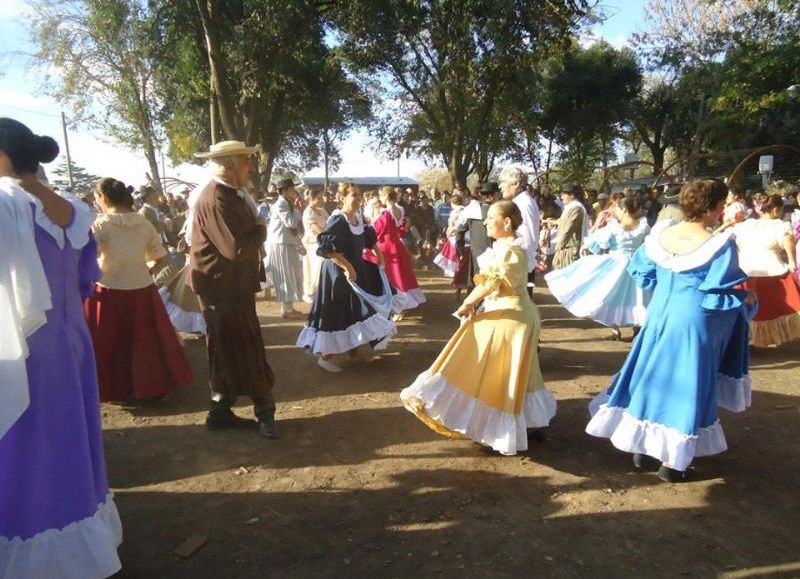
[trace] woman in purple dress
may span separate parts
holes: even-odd
[[[64,579],[87,579],[111,576],[121,568],[116,549],[123,539],[119,517],[108,486],[104,463],[96,372],[91,338],[84,318],[81,299],[101,276],[96,261],[96,246],[89,232],[94,216],[83,202],[61,198],[34,177],[39,163],[52,161],[58,154],[58,145],[48,137],[35,136],[27,127],[12,119],[0,118],[0,238],[0,320],[0,353],[17,338],[22,355],[12,360],[0,354],[0,407],[7,408],[6,398],[13,397],[17,411],[10,415],[0,410],[0,577]],[[31,306],[29,295],[41,297]],[[20,278],[18,271],[33,272]],[[16,243],[5,242],[13,237]]]

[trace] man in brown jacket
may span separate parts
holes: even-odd
[[[259,251],[266,237],[266,225],[258,219],[255,203],[244,190],[252,169],[252,155],[257,149],[236,141],[223,141],[212,146],[210,151],[196,156],[211,160],[215,178],[198,195],[193,206],[190,256],[192,288],[198,295],[206,324],[211,396],[211,407],[205,424],[209,430],[252,426],[253,422],[234,415],[232,408],[239,395],[247,395],[252,399],[260,433],[267,438],[277,438],[274,418],[275,406],[272,394],[274,376],[265,356],[260,326],[255,308],[255,293],[259,288]]]

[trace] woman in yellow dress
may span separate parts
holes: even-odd
[[[418,376],[414,383],[400,393],[405,407],[437,433],[453,438],[469,438],[507,456],[528,449],[528,430],[546,427],[556,412],[556,400],[543,384],[537,351],[541,323],[538,310],[527,294],[527,265],[524,250],[519,246],[515,232],[522,222],[520,210],[512,201],[501,201],[492,205],[485,222],[489,236],[495,239],[494,245],[481,259],[480,272],[474,279],[476,286],[456,312],[464,321],[430,368]]]

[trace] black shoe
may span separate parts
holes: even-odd
[[[544,443],[546,440],[545,432],[543,428],[537,428],[533,429],[527,429],[527,436],[528,440],[538,443]]]
[[[659,468],[658,473],[658,478],[664,482],[675,483],[688,482],[691,478],[690,471],[681,471],[670,468],[662,464]]]
[[[612,328],[612,333],[609,339],[612,341],[621,341],[622,337],[621,331],[620,330],[616,328]]]
[[[256,422],[252,420],[240,417],[229,410],[227,412],[215,411],[209,412],[206,419],[206,428],[211,431],[216,430],[233,429],[248,428],[252,428],[256,426]]]
[[[269,418],[259,418],[258,424],[259,434],[268,439],[278,439],[279,435],[276,426],[274,417],[270,416]]]
[[[648,455],[638,453],[634,453],[632,457],[633,466],[637,469],[641,469],[649,467],[654,467],[658,464],[658,460]]]

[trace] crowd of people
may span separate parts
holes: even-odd
[[[489,451],[512,456],[538,440],[556,415],[557,401],[547,389],[539,361],[541,318],[532,297],[534,285],[543,281],[569,312],[612,327],[612,338],[621,339],[621,328],[633,327],[635,337],[624,364],[592,402],[586,431],[631,454],[636,469],[654,468],[665,482],[689,480],[693,459],[727,450],[717,408],[740,412],[750,406],[749,346],[775,346],[800,338],[800,296],[797,257],[800,217],[795,195],[738,195],[717,179],[696,180],[658,190],[598,193],[570,184],[555,197],[533,189],[524,170],[506,166],[497,181],[443,193],[387,188],[363,193],[353,183],[341,183],[333,197],[301,188],[292,178],[276,181],[270,201],[248,192],[256,148],[237,141],[220,141],[196,156],[209,162],[208,179],[183,196],[167,199],[146,187],[139,192],[111,177],[98,181],[91,204],[49,189],[39,167],[55,159],[59,146],[13,119],[0,118],[0,370],[0,577],[106,577],[119,570],[120,521],[105,475],[99,402],[138,404],[159,399],[193,380],[177,331],[205,334],[209,374],[208,430],[253,429],[266,439],[279,438],[274,393],[276,378],[266,356],[255,300],[270,287],[285,319],[305,319],[295,344],[329,373],[367,362],[398,333],[397,320],[426,304],[414,268],[438,266],[455,291],[459,326],[433,363],[399,394],[402,404],[432,430],[447,437],[469,439]],[[255,421],[235,414],[232,409],[240,395],[252,400]],[[295,307],[309,302],[308,315]]]

